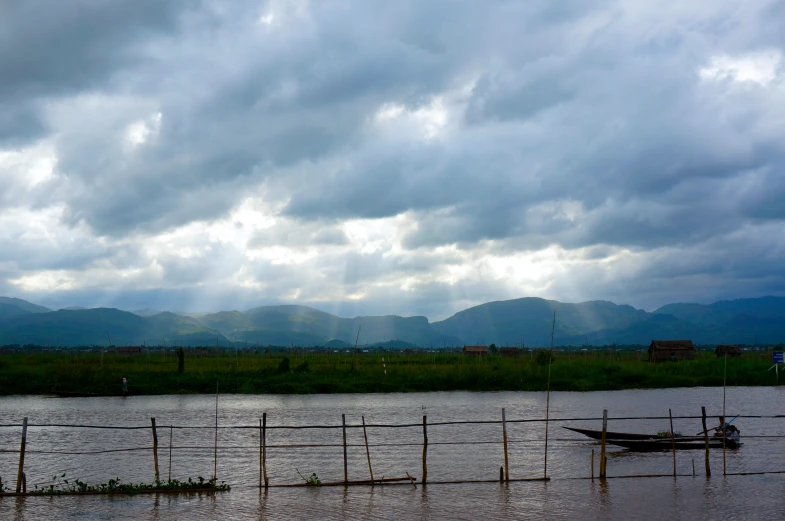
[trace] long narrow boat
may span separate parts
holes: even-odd
[[[607,443],[631,449],[637,451],[650,451],[671,450],[674,446],[670,437],[648,434],[626,433],[606,431],[606,439]],[[705,449],[705,440],[703,436],[681,436],[677,434],[675,441],[675,448],[679,450],[700,449]],[[585,435],[593,439],[600,440],[602,436],[602,431],[598,430],[575,428],[563,426],[563,428]],[[722,437],[709,437],[709,448],[723,448]],[[727,439],[724,447],[733,449],[738,448],[742,443]]]
[[[622,433],[618,432],[606,431],[606,439],[608,440],[612,439],[617,440],[647,440],[658,437],[656,435],[648,434]],[[601,440],[602,436],[602,431],[589,429],[576,428],[563,426],[563,428],[585,435],[593,439]]]
[[[635,451],[668,451],[674,448],[678,450],[696,450],[705,448],[705,440],[701,437],[676,437],[673,443],[670,438],[654,438],[646,440],[630,440],[608,439],[607,443],[619,446]],[[720,449],[724,446],[722,438],[709,438],[709,448]],[[725,446],[728,449],[735,449],[741,446],[742,442],[736,442],[730,439],[726,439]]]

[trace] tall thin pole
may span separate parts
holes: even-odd
[[[503,438],[504,460],[504,481],[509,483],[509,474],[508,451],[508,444],[506,426],[506,419],[505,408],[502,408],[502,416]]]
[[[703,430],[705,445],[705,464],[706,476],[710,478],[711,474],[709,456],[709,450],[708,431],[706,423],[706,413],[705,406],[702,406],[702,422]]]
[[[428,446],[427,425],[427,415],[423,415],[423,440],[422,463],[422,477],[421,481],[422,485],[426,485],[427,481],[427,450]]]
[[[216,384],[215,415],[215,425],[214,448],[214,470],[213,479],[217,479],[217,449],[218,427],[218,381]]]
[[[548,378],[546,392],[546,411],[545,434],[544,468],[544,478],[547,478],[547,461],[548,445],[549,423],[549,400],[550,390],[551,368],[554,338],[555,324],[556,313],[554,309],[553,317],[551,339],[548,366]]]
[[[672,413],[669,407],[669,413],[670,429],[672,445],[673,470],[673,474],[674,480],[676,477],[676,460],[675,439],[675,435],[673,427]]]
[[[723,387],[723,418],[725,418],[726,410],[726,387],[727,365],[727,348],[725,349],[724,364]],[[723,475],[726,475],[726,430],[724,425],[722,430],[723,450]]]
[[[342,422],[343,444],[343,452],[344,474],[344,483],[348,483],[348,461],[347,446],[346,423],[345,414],[342,414]]]
[[[371,481],[373,487],[374,479],[373,472],[371,462],[368,442],[365,422],[364,420],[364,416],[361,416],[363,427],[363,431],[367,458],[369,470]]]
[[[170,424],[170,433],[169,454],[168,475],[168,479],[171,483],[171,477],[172,449],[173,429],[173,428]]]
[[[23,425],[19,460],[17,481],[16,488],[16,493],[22,493],[23,482],[25,481],[24,476],[24,461],[26,445],[27,427],[28,419],[26,416],[23,420]]]
[[[267,413],[265,412],[263,413],[262,426],[261,438],[262,448],[262,459],[263,479],[264,487],[267,488],[269,483],[269,480],[267,475],[266,460],[266,419]]]

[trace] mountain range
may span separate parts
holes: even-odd
[[[373,316],[342,318],[307,306],[289,305],[265,306],[242,311],[182,314],[148,309],[132,312],[111,308],[70,308],[53,310],[16,298],[0,297],[0,345],[25,344],[68,346],[79,345],[239,345],[312,346],[339,347],[384,343],[398,347],[415,345],[429,347],[456,346],[494,343],[501,346],[546,346],[550,344],[552,325],[555,345],[646,345],[653,339],[690,339],[697,344],[739,343],[744,344],[773,344],[785,342],[785,297],[768,297],[719,301],[712,304],[669,304],[650,312],[606,301],[566,303],[538,298],[525,298],[487,303],[461,311],[443,321],[431,322],[425,317]]]

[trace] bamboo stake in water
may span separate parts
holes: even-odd
[[[706,423],[706,413],[705,406],[702,406],[702,421],[704,437],[705,445],[705,464],[706,476],[710,478],[711,474],[709,456],[709,448],[708,431]]]
[[[600,464],[599,479],[606,479],[606,449],[607,427],[607,410],[603,409],[603,422],[601,442]]]
[[[595,451],[596,450],[592,449],[591,458],[591,476],[592,482],[594,479],[594,467]]]
[[[168,475],[168,480],[171,481],[172,451],[173,428],[170,424],[170,433],[169,454]]]
[[[155,481],[158,482],[160,481],[159,475],[158,454],[158,442],[156,425],[155,418],[151,417],[153,441],[154,468],[155,472]]]
[[[551,370],[551,366],[553,355],[553,344],[555,325],[556,312],[554,310],[553,316],[551,340],[548,364],[548,378],[546,392],[546,410],[545,433],[544,469],[544,478],[547,478],[547,461],[548,443],[549,421],[549,400],[550,390]]]
[[[216,480],[217,478],[217,450],[218,428],[218,383],[216,383],[216,389],[215,412],[215,424],[214,447],[214,470],[213,479]]]
[[[725,349],[724,364],[723,387],[723,419],[725,418],[726,410],[726,386],[727,364],[727,348]],[[726,475],[726,430],[723,424],[722,428],[723,454],[723,475]]]
[[[374,479],[369,450],[365,421],[364,420],[364,416],[361,416],[362,420],[364,438],[367,458],[369,470],[371,481],[373,486]]]
[[[506,419],[505,408],[502,408],[502,417],[503,437],[504,459],[504,473],[505,481],[509,483],[509,471],[508,454],[508,450],[506,426]]]
[[[673,428],[672,413],[669,407],[669,414],[670,428],[672,444],[672,448],[673,470],[673,474],[674,480],[676,477],[676,460],[675,437],[675,433]]]
[[[424,438],[423,442],[422,463],[422,479],[421,481],[422,485],[426,485],[427,481],[427,450],[428,446],[427,425],[427,415],[423,415],[423,434]]]
[[[263,413],[262,426],[261,438],[262,448],[262,461],[263,479],[264,487],[267,488],[269,484],[269,481],[266,468],[266,420],[267,412]]]
[[[342,420],[343,442],[343,451],[344,473],[344,483],[348,483],[348,461],[347,444],[346,425],[345,414],[342,414]]]
[[[17,482],[16,489],[16,493],[22,492],[22,487],[24,479],[24,459],[25,455],[26,443],[27,427],[28,419],[26,416],[23,420],[22,439],[21,437],[20,454],[19,461]]]

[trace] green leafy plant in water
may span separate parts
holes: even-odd
[[[320,486],[321,482],[319,478],[315,472],[308,477],[303,476],[298,469],[295,469],[300,478],[303,479],[306,484],[310,486]]]
[[[119,478],[111,479],[106,483],[95,485],[89,485],[77,479],[66,479],[66,473],[53,476],[51,485],[40,489],[36,488],[31,494],[52,495],[86,492],[113,493],[126,493],[130,494],[149,491],[230,491],[230,486],[223,481],[219,482],[214,478],[207,480],[200,476],[195,480],[189,477],[187,481],[169,480],[165,482],[158,480],[151,484],[143,483],[134,484],[130,483],[122,483]]]

